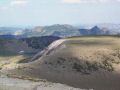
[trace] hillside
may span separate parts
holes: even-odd
[[[41,51],[54,41],[60,39],[59,37],[52,36],[36,37],[29,38],[17,39],[10,36],[12,35],[8,36],[10,35],[1,35],[0,38],[0,69],[4,68],[3,67],[8,65],[8,67],[10,63],[11,65],[11,69],[12,67],[16,67],[16,65],[15,64],[19,62],[19,63],[25,61],[23,62],[28,62],[29,60],[30,59],[37,53],[40,51]]]
[[[93,36],[89,37],[75,37],[58,40],[52,43],[49,47],[45,49],[41,52],[34,56],[33,60],[30,60],[33,62],[27,63],[22,63],[18,65],[19,66],[13,69],[9,69],[9,67],[4,67],[1,71],[6,74],[14,77],[29,78],[35,78],[46,79],[50,81],[55,82],[66,84],[76,87],[84,89],[104,90],[120,90],[120,85],[119,87],[120,79],[120,41],[119,43],[120,38],[119,37],[105,36],[91,37]]]
[[[37,52],[42,50],[50,44],[55,40],[60,39],[59,37],[51,36],[38,37],[24,38],[20,39],[16,39],[14,36],[10,35],[0,35],[0,49],[1,47],[0,51],[0,55],[3,54],[4,56],[5,52],[7,55],[7,53],[9,54],[13,53],[14,54],[19,54],[20,51],[21,53],[21,51],[27,54],[28,52],[28,54],[31,53],[37,53]]]
[[[34,36],[52,36],[65,37],[76,36],[80,35],[80,34],[79,30],[75,27],[71,25],[63,24],[64,25],[56,24],[55,25],[47,26],[38,26],[31,30],[25,30],[23,36],[31,37]]]

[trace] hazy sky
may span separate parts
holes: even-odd
[[[30,25],[34,26],[39,25],[43,25],[60,24],[75,24],[73,25],[87,24],[106,23],[120,23],[120,0],[0,0],[0,26],[8,26],[19,25],[23,26]]]

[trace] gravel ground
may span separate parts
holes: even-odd
[[[57,83],[45,82],[34,82],[26,80],[23,80],[14,78],[10,78],[3,76],[5,77],[1,76],[0,79],[0,90],[82,90],[82,89],[70,87],[70,86],[65,85]]]

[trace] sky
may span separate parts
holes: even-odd
[[[40,26],[56,24],[70,24],[74,25],[87,24],[106,23],[113,23],[120,24],[120,0],[0,0],[0,26]]]

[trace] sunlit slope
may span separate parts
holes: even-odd
[[[97,90],[120,90],[120,85],[119,87],[120,81],[120,38],[118,37],[111,37],[107,36],[105,37],[100,36],[102,37],[77,37],[62,39],[54,42],[47,48],[42,52],[39,53],[32,59],[36,61],[26,64],[21,64],[19,68],[12,70],[7,71],[7,73],[21,76],[26,77],[27,76],[34,78],[43,78],[54,82],[58,82],[68,84],[77,87],[81,88],[85,88]]]

